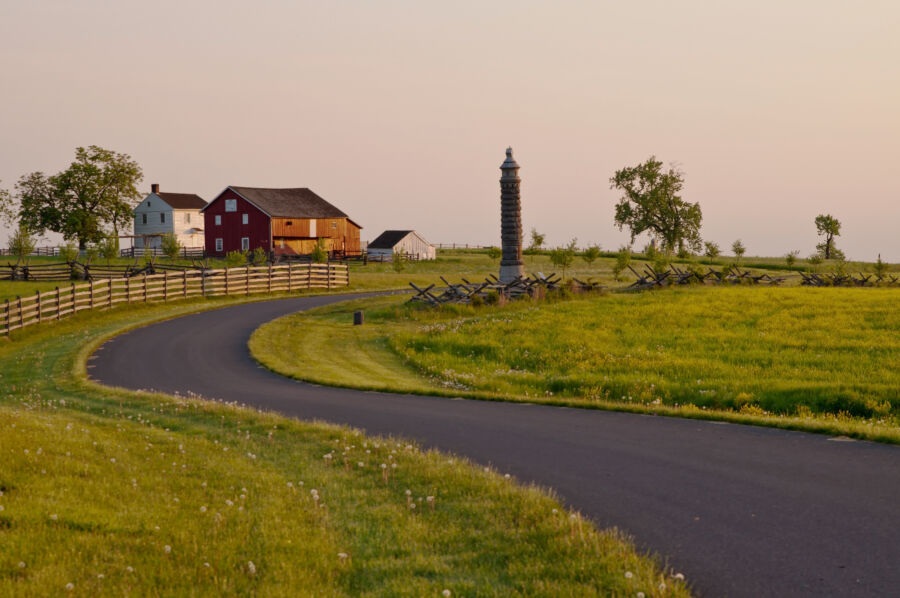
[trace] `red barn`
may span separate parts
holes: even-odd
[[[310,254],[320,239],[331,253],[346,255],[360,253],[360,227],[343,212],[307,188],[272,189],[229,186],[202,209],[205,226],[205,247],[208,256],[222,256],[231,251],[252,251],[258,248],[280,255]]]

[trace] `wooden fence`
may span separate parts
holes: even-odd
[[[309,289],[330,289],[349,285],[349,268],[343,264],[328,264],[308,263],[300,264],[233,268],[198,271],[169,272],[128,278],[102,280],[70,285],[0,303],[0,331],[8,336],[11,331],[42,322],[57,320],[83,310],[106,309],[122,304],[167,301],[202,296],[243,295],[274,292],[291,292]]]

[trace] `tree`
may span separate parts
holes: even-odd
[[[613,269],[614,278],[619,282],[621,273],[630,265],[631,259],[631,248],[627,246],[621,247],[616,256],[616,262]]]
[[[100,243],[100,254],[106,261],[107,265],[109,265],[110,261],[119,256],[118,239],[108,236]]]
[[[739,264],[741,260],[746,251],[741,239],[738,239],[732,243],[732,251],[737,259],[737,261]]]
[[[584,253],[582,257],[589,264],[591,264],[599,258],[601,250],[599,245],[595,245],[588,248]]]
[[[143,176],[140,166],[129,156],[94,146],[76,148],[76,160],[64,171],[49,177],[38,171],[22,176],[16,186],[19,203],[19,218],[32,230],[43,232],[47,230],[60,233],[67,239],[77,240],[80,248],[84,249],[88,243],[101,241],[105,237],[104,228],[109,228],[117,238],[120,227],[127,227],[131,222],[132,204],[141,197],[136,186]]]
[[[638,235],[647,232],[662,242],[663,250],[668,253],[684,247],[699,251],[701,246],[700,231],[702,216],[699,204],[685,202],[680,195],[684,182],[684,173],[672,167],[663,172],[663,163],[652,156],[647,161],[634,167],[627,167],[616,172],[610,180],[611,188],[621,190],[623,194],[615,208],[615,224],[621,231],[627,226],[630,231],[632,243]]]
[[[874,266],[874,271],[876,276],[879,280],[884,278],[888,271],[888,265],[884,262],[882,260],[880,253],[878,255],[877,261]]]
[[[252,263],[255,265],[259,264],[263,264],[267,262],[269,257],[267,252],[259,245],[252,253]]]
[[[16,255],[21,261],[35,250],[36,243],[34,237],[24,225],[20,225],[8,240],[8,248],[11,254]]]
[[[10,226],[14,223],[16,215],[12,198],[12,196],[8,190],[0,188],[0,222],[4,223],[6,226]]]
[[[705,255],[709,258],[715,258],[719,256],[721,251],[719,245],[714,242],[708,241],[704,243]]]
[[[545,239],[545,234],[540,233],[533,227],[530,234],[531,236],[531,245],[529,246],[529,250],[534,251],[540,251],[544,243]]]
[[[799,250],[792,250],[786,254],[785,259],[786,264],[788,268],[792,268],[796,262],[796,260],[799,254]]]
[[[502,256],[502,252],[499,247],[491,246],[488,250],[487,254],[490,259],[495,260]]]
[[[815,218],[815,224],[818,236],[825,236],[824,242],[816,246],[823,255],[825,259],[832,259],[835,255],[836,249],[834,245],[834,237],[840,236],[841,223],[837,219],[830,215],[820,215]]]
[[[403,253],[395,251],[392,256],[392,265],[393,269],[397,272],[402,272],[405,268],[405,261]]]
[[[577,245],[576,246],[577,240],[573,238],[568,245],[564,247],[559,247],[550,251],[550,260],[552,264],[563,269],[563,278],[565,278],[567,269],[571,266],[574,261]]]
[[[175,234],[171,233],[168,233],[163,235],[160,242],[163,253],[165,255],[172,260],[175,260],[181,250],[181,244]]]

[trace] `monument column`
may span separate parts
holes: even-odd
[[[502,255],[499,278],[501,282],[508,283],[525,274],[522,258],[522,236],[520,190],[521,179],[518,175],[519,166],[513,157],[511,147],[506,149],[506,158],[501,167],[502,176],[500,180],[501,190],[501,239]]]

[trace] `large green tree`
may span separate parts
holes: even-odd
[[[834,237],[840,236],[841,222],[829,214],[830,215],[820,215],[815,218],[815,225],[819,236],[825,236],[825,241],[817,245],[817,248],[826,260],[843,254],[835,248]]]
[[[109,230],[117,237],[120,230],[130,225],[133,206],[141,197],[137,185],[143,177],[142,169],[130,156],[95,146],[77,148],[75,160],[66,170],[49,177],[38,171],[22,176],[16,186],[20,221],[30,229],[39,232],[50,231],[60,233],[67,239],[75,239],[82,249],[89,243],[96,243],[104,239]]]
[[[620,169],[610,180],[611,188],[623,192],[615,211],[615,223],[620,230],[629,227],[632,243],[637,236],[645,232],[659,240],[667,253],[685,248],[699,251],[702,245],[700,230],[702,215],[699,204],[684,201],[680,195],[684,182],[684,173],[673,167],[664,170],[663,163],[653,156],[637,166]]]

